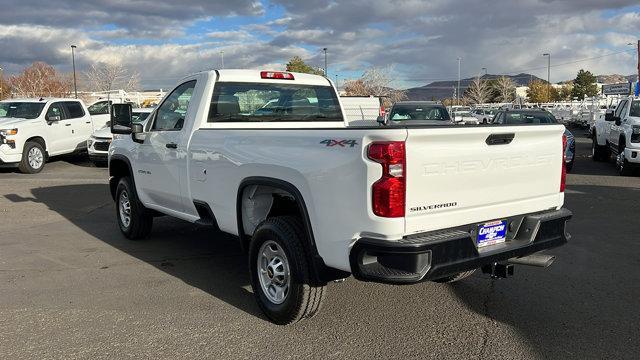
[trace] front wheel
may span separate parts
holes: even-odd
[[[626,158],[624,154],[624,146],[619,152],[616,158],[616,165],[619,175],[624,176],[628,176],[632,175],[633,169],[632,169],[630,164]]]
[[[19,168],[20,172],[28,174],[32,174],[39,173],[43,169],[46,159],[45,152],[41,144],[37,142],[30,141],[26,143],[24,147],[21,161],[19,164]]]
[[[262,222],[257,228],[253,235],[249,248],[249,259],[251,275],[251,282],[254,295],[261,309],[268,318],[275,323],[281,325],[291,324],[305,318],[309,318],[315,315],[321,307],[326,291],[326,285],[311,285],[310,280],[310,271],[306,254],[302,246],[302,241],[305,237],[305,233],[299,219],[289,216],[270,218]]]
[[[121,231],[128,239],[133,240],[141,239],[147,237],[151,231],[153,222],[153,217],[150,213],[139,200],[130,177],[124,177],[119,180],[116,192],[116,213],[119,227]]]

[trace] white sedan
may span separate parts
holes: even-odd
[[[459,124],[474,124],[476,125],[480,123],[478,119],[469,111],[454,111],[452,115],[452,119],[454,123]]]

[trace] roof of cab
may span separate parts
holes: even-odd
[[[231,82],[248,82],[271,83],[283,84],[284,83],[291,83],[307,85],[330,86],[331,82],[324,76],[301,73],[293,72],[286,72],[293,75],[294,80],[276,79],[265,79],[261,78],[261,71],[278,72],[285,72],[287,71],[271,70],[225,69],[219,69],[221,70],[212,70],[213,76],[216,76],[215,73],[217,71],[219,75],[218,81]]]
[[[44,103],[56,101],[81,101],[80,99],[70,98],[57,98],[45,97],[41,97],[39,98],[17,98],[5,99],[1,101],[4,102],[25,102]]]

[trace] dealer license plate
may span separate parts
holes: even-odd
[[[504,242],[506,241],[507,225],[507,220],[499,220],[497,221],[490,222],[478,226],[477,243],[478,248],[492,245]]]

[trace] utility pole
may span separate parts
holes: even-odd
[[[547,79],[548,83],[547,90],[547,101],[550,102],[551,102],[550,95],[550,90],[551,86],[550,79],[550,53],[544,53],[543,56],[546,56],[548,60],[548,74]]]
[[[224,51],[220,51],[221,59],[221,69],[224,69]]]
[[[456,105],[459,105],[460,94],[460,90],[461,72],[461,63],[462,57],[458,57],[457,59],[458,63],[458,77],[456,95]]]
[[[76,47],[76,45],[71,45],[72,57],[73,76],[74,84],[74,91],[76,100],[78,98],[77,89],[76,75],[75,64],[75,53],[74,51]]]
[[[324,73],[325,77],[328,77],[327,66],[327,47],[323,48],[324,54]]]

